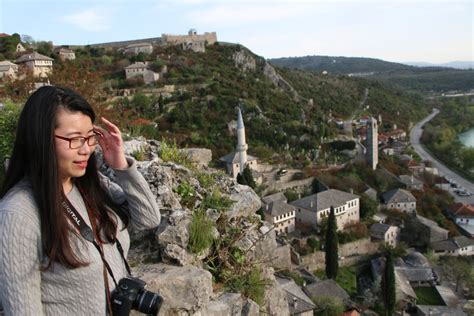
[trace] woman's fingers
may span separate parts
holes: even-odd
[[[101,117],[101,121],[106,125],[109,131],[109,132],[113,132],[121,134],[120,133],[120,131],[118,127],[114,124],[103,117]]]

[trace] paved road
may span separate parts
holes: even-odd
[[[447,167],[435,158],[430,155],[423,147],[420,143],[420,138],[422,134],[422,127],[435,116],[440,112],[435,108],[432,113],[424,119],[416,124],[412,129],[410,133],[410,140],[413,147],[418,154],[423,160],[427,160],[432,162],[434,167],[436,167],[441,175],[449,178],[454,180],[463,188],[469,191],[474,193],[474,184],[468,180],[462,177]],[[474,194],[469,197],[461,197],[456,194],[452,191],[449,192],[454,196],[456,200],[463,203],[474,204]]]

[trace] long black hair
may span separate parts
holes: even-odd
[[[91,121],[95,122],[95,114],[90,104],[83,98],[71,89],[51,86],[46,86],[38,89],[29,97],[20,115],[14,146],[4,183],[0,193],[2,199],[10,189],[23,179],[30,182],[35,201],[38,207],[41,225],[42,243],[43,249],[49,260],[44,269],[49,269],[53,262],[57,262],[69,268],[75,268],[87,265],[74,252],[69,242],[70,233],[76,233],[69,224],[63,208],[60,201],[65,197],[59,175],[54,134],[57,125],[56,118],[57,110],[61,107],[71,112],[80,112],[90,117]],[[110,214],[113,209],[127,227],[129,218],[114,202],[101,186],[97,166],[95,153],[91,154],[84,176],[73,179],[89,205],[95,213],[98,221],[97,227],[105,236],[104,242],[114,242],[118,225],[114,217]]]

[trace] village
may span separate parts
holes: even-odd
[[[379,299],[386,252],[393,250],[396,254],[394,263],[396,290],[396,315],[469,315],[474,313],[474,284],[448,269],[450,264],[454,270],[464,265],[448,258],[470,258],[468,265],[472,271],[474,251],[474,205],[465,202],[460,197],[473,195],[467,189],[461,188],[452,180],[443,176],[429,161],[422,161],[411,146],[407,131],[399,128],[395,124],[379,132],[383,118],[377,113],[366,112],[348,120],[330,115],[328,119],[340,133],[337,137],[326,142],[354,143],[349,148],[340,150],[343,161],[331,163],[313,172],[285,164],[271,165],[246,152],[253,150],[247,144],[245,125],[246,117],[241,108],[236,107],[236,120],[227,123],[229,135],[235,139],[235,151],[218,158],[222,169],[233,179],[240,183],[250,185],[261,198],[260,216],[275,230],[278,246],[273,257],[277,279],[286,292],[291,315],[312,315],[317,308],[311,297],[329,297],[344,308],[344,315],[378,315],[364,306],[380,306],[378,311],[383,310]],[[193,29],[186,35],[170,35],[138,41],[97,44],[97,47],[115,47],[127,55],[150,54],[156,45],[174,45],[184,50],[204,53],[207,46],[218,42],[215,32],[200,35]],[[25,75],[20,69],[28,69],[37,80],[35,88],[49,84],[48,76],[52,73],[54,59],[35,52],[28,52],[19,42],[15,51],[22,55],[13,61],[0,61],[0,79],[12,80]],[[338,262],[340,269],[348,278],[344,280],[325,277],[325,239],[330,213],[334,213],[339,241]],[[137,61],[123,68],[123,77],[128,80],[139,79],[144,85],[159,81],[168,71],[166,65],[155,68],[146,61]],[[419,202],[427,191],[444,192],[453,199],[442,210],[444,217],[438,220],[421,215]],[[388,184],[374,187],[358,178],[352,185],[341,175],[350,172],[357,174],[358,170],[366,170]],[[62,61],[75,59],[74,46],[68,47],[55,47],[54,51]],[[207,166],[212,159],[207,153],[201,164]],[[450,228],[439,226],[446,221],[450,222]],[[168,86],[162,94],[172,91]],[[122,91],[126,97],[130,92]]]

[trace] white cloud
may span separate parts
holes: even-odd
[[[89,9],[62,17],[61,20],[65,22],[69,23],[83,30],[93,32],[97,32],[104,31],[110,29],[110,19],[107,13],[102,10],[95,8],[97,9]]]

